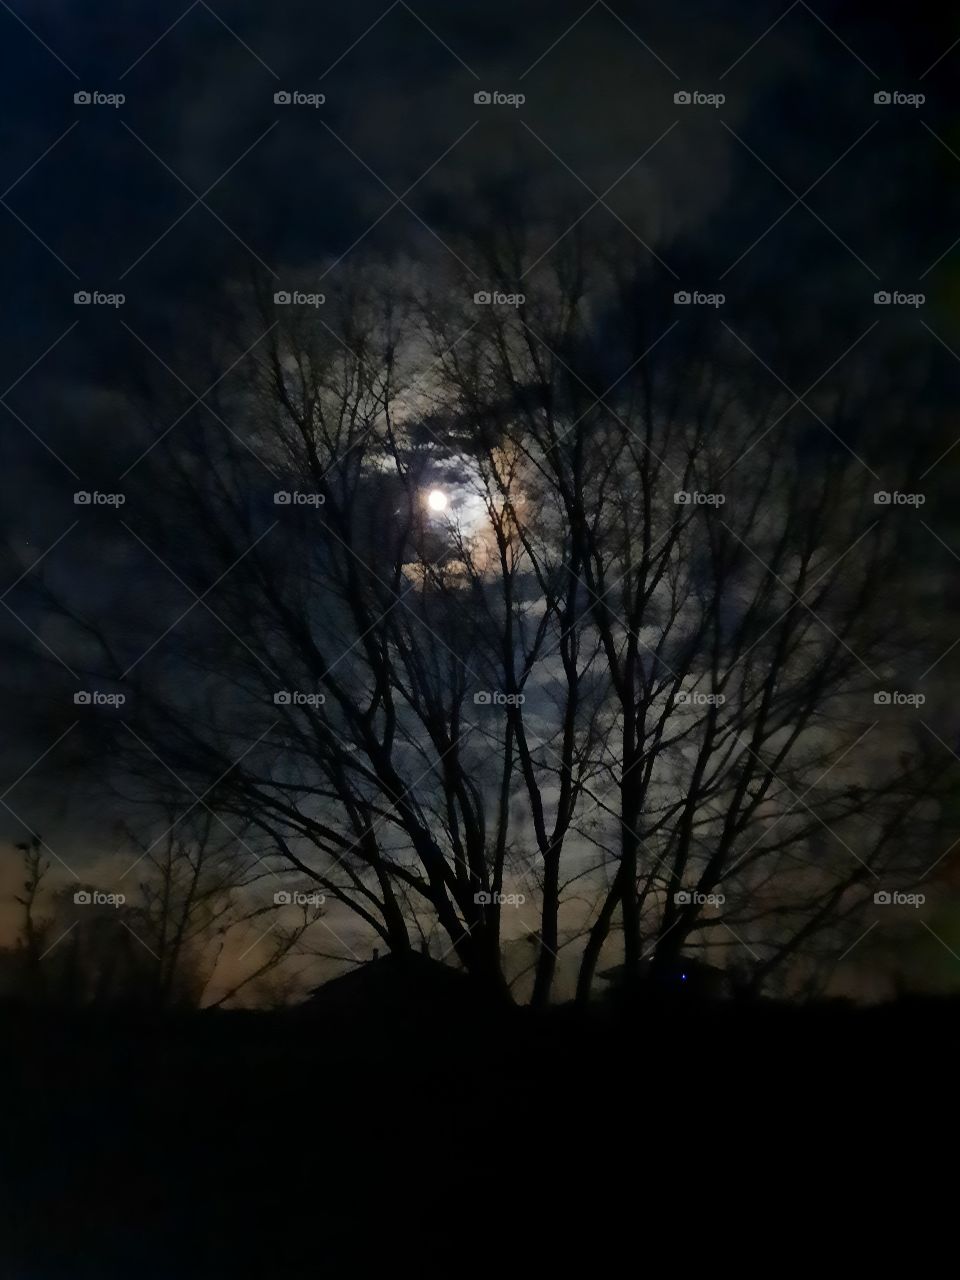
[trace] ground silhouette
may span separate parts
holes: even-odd
[[[591,1008],[505,1009],[483,1001],[438,999],[431,1017],[418,980],[397,979],[396,963],[380,961],[357,974],[323,993],[303,1012],[219,1012],[160,1017],[6,1007],[1,1014],[5,1127],[0,1274],[13,1280],[261,1276],[306,1277],[349,1266],[367,1275],[384,1249],[395,1266],[458,1265],[463,1254],[501,1240],[518,1267],[528,1248],[541,1266],[563,1261],[570,1236],[607,1230],[621,1212],[655,1214],[658,1229],[717,1208],[718,1169],[735,1198],[750,1183],[755,1198],[759,1171],[776,1169],[781,1192],[813,1160],[821,1188],[831,1146],[864,1151],[899,1140],[892,1119],[910,1098],[944,1096],[956,1044],[957,1002],[920,1000],[860,1010],[840,1001],[804,1007],[731,1001],[609,1001]]]

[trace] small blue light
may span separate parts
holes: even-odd
[[[681,980],[685,982],[687,980],[687,976],[686,973],[682,973],[681,976]]]

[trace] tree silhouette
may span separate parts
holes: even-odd
[[[685,324],[644,298],[645,277],[633,259],[574,250],[538,273],[523,306],[475,304],[467,281],[446,279],[427,286],[382,269],[360,272],[322,312],[275,306],[261,289],[237,313],[230,359],[219,334],[216,360],[235,371],[184,431],[161,433],[140,473],[131,527],[151,579],[185,587],[194,603],[159,636],[144,629],[140,600],[96,620],[71,613],[100,651],[94,670],[131,688],[137,732],[117,731],[116,762],[149,794],[166,768],[224,822],[241,822],[247,848],[273,870],[290,869],[343,905],[396,952],[439,929],[447,953],[505,996],[504,939],[525,930],[535,939],[532,1000],[550,998],[562,949],[578,951],[577,994],[587,999],[603,949],[623,950],[626,974],[669,973],[686,947],[750,969],[755,987],[842,953],[881,877],[915,878],[937,827],[943,762],[931,762],[911,721],[899,722],[896,758],[871,735],[875,692],[900,672],[920,633],[888,610],[901,536],[894,521],[878,519],[871,474],[850,444],[867,409],[824,380],[803,431],[782,429],[797,400],[773,383],[731,328],[699,317]],[[506,295],[524,263],[516,250],[482,243],[475,261]],[[426,496],[437,487],[451,497],[447,511],[432,511]],[[529,900],[505,926],[503,898]]]

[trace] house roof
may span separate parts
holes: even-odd
[[[317,987],[300,1006],[302,1011],[321,1013],[367,1010],[378,1013],[407,1012],[417,1008],[426,1011],[459,1003],[469,996],[469,980],[464,973],[418,952],[392,953],[372,960]]]

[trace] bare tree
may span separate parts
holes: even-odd
[[[878,521],[872,473],[844,440],[857,411],[837,386],[822,388],[816,407],[830,451],[803,438],[791,444],[776,429],[797,401],[781,388],[763,389],[764,372],[733,331],[694,323],[673,334],[677,321],[639,299],[638,266],[574,259],[552,272],[522,310],[490,307],[473,348],[451,348],[443,363],[457,404],[482,428],[474,445],[481,465],[495,468],[498,452],[523,460],[522,491],[547,490],[570,587],[560,639],[569,641],[572,618],[590,617],[577,642],[603,654],[617,742],[605,763],[617,840],[605,895],[590,923],[577,990],[586,999],[601,950],[619,917],[627,973],[650,957],[653,972],[669,972],[686,945],[717,942],[748,954],[756,985],[816,942],[840,955],[857,923],[850,902],[861,905],[886,876],[917,877],[938,827],[946,764],[932,762],[916,724],[901,724],[893,760],[889,732],[871,741],[875,691],[894,671],[907,680],[918,631],[889,616],[900,547],[895,525]],[[503,293],[521,273],[522,260],[506,252],[488,266]],[[433,311],[438,350],[457,326],[449,305]],[[578,677],[566,661],[549,679],[575,692]],[[519,535],[533,545],[540,532],[515,504]],[[555,891],[545,896],[552,917],[556,912]]]
[[[17,957],[22,963],[24,987],[29,996],[36,998],[42,994],[44,986],[42,962],[49,934],[50,919],[40,915],[44,883],[50,869],[50,862],[44,857],[41,837],[34,835],[29,842],[19,842],[15,847],[23,857],[24,877],[22,894],[15,895],[16,902],[22,907],[21,929],[16,948]]]
[[[23,893],[15,898],[23,909],[22,927],[11,957],[17,970],[11,991],[31,1001],[47,999],[70,1004],[125,1002],[155,1008],[199,1007],[215,981],[223,988],[213,1003],[221,1004],[283,967],[299,950],[310,928],[322,916],[322,904],[313,900],[280,913],[274,901],[263,902],[259,887],[267,873],[232,834],[220,829],[212,813],[172,822],[169,809],[165,827],[149,839],[127,831],[132,854],[127,846],[114,862],[127,861],[127,872],[110,875],[104,866],[92,881],[65,884],[52,878],[40,837],[16,846],[25,859],[26,875]],[[270,940],[252,964],[242,966],[224,952],[244,945],[251,936]]]
[[[503,894],[524,884],[535,898],[533,1001],[550,998],[562,948],[580,945],[578,995],[587,999],[601,952],[619,932],[628,973],[668,971],[686,947],[735,948],[759,985],[817,948],[838,948],[879,876],[912,876],[937,815],[938,773],[904,723],[895,761],[871,738],[872,694],[916,637],[890,623],[884,592],[895,564],[896,533],[872,519],[870,478],[844,439],[857,411],[827,382],[815,406],[832,451],[777,431],[794,406],[730,330],[676,322],[644,298],[645,276],[626,256],[588,262],[576,252],[538,275],[524,308],[474,307],[470,285],[448,280],[424,291],[385,271],[357,278],[323,312],[276,310],[263,294],[211,359],[229,371],[184,431],[160,431],[132,488],[130,535],[139,549],[151,598],[188,593],[164,631],[134,598],[101,617],[60,605],[90,656],[87,670],[129,689],[136,719],[115,737],[116,764],[150,791],[161,763],[218,822],[241,824],[244,848],[274,873],[293,872],[342,904],[396,952],[440,930],[443,950],[505,996]],[[506,291],[525,269],[524,249],[486,247],[477,264]],[[430,509],[432,490],[450,500],[447,512]]]

